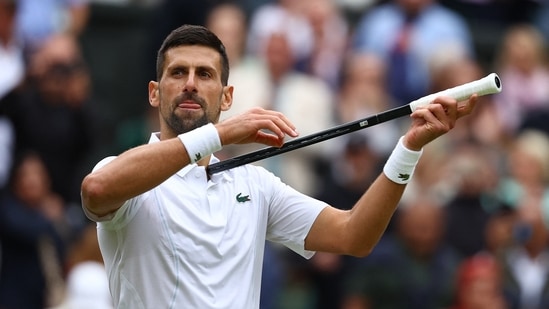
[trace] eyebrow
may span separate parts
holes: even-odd
[[[179,63],[175,63],[170,65],[165,69],[168,71],[172,71],[178,69],[187,69],[187,71],[190,67],[194,67],[192,65]],[[197,71],[203,71],[216,72],[216,75],[218,71],[214,66],[208,65],[196,65],[198,66],[194,66]]]

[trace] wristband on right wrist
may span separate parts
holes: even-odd
[[[178,135],[178,137],[184,145],[187,151],[191,163],[195,163],[205,157],[213,153],[222,149],[222,146],[218,132],[214,125],[211,122],[203,126],[185,133]]]
[[[423,151],[424,150],[416,151],[410,150],[406,148],[403,144],[403,135],[399,140],[396,146],[389,157],[383,169],[384,174],[392,181],[398,184],[406,184],[410,181],[418,161]]]

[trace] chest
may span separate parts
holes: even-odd
[[[160,186],[154,189],[140,208],[138,217],[157,226],[158,235],[143,235],[147,238],[154,237],[159,239],[151,239],[152,242],[158,241],[162,245],[184,248],[187,254],[195,256],[217,256],[221,258],[236,250],[240,251],[244,248],[253,248],[264,242],[267,227],[268,205],[261,189],[249,182],[232,181],[215,183],[206,181],[204,173],[192,172],[185,177],[174,176]]]

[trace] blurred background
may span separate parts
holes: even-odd
[[[256,105],[285,112],[304,136],[398,106],[431,93],[466,83],[496,72],[504,82],[501,94],[481,97],[474,113],[465,119],[451,132],[428,145],[385,236],[369,257],[359,259],[319,253],[307,261],[276,245],[266,244],[261,309],[505,309],[549,309],[549,1],[543,0],[238,0],[0,0],[0,309],[63,308],[112,308],[94,224],[84,217],[80,203],[80,182],[99,160],[147,142],[151,132],[158,130],[157,112],[148,105],[147,83],[156,78],[155,65],[157,49],[168,32],[185,23],[208,26],[226,45],[231,67],[229,83],[235,86],[233,108],[222,119]],[[388,155],[409,124],[409,118],[403,118],[259,162],[294,187],[342,209],[349,209],[379,173]],[[227,147],[216,155],[222,159],[252,151],[262,146]]]

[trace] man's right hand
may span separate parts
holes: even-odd
[[[297,137],[298,135],[294,125],[282,113],[257,107],[250,110],[242,114],[231,117],[215,125],[218,131],[222,145],[254,143],[260,143],[269,146],[281,147],[283,145],[285,136]]]

